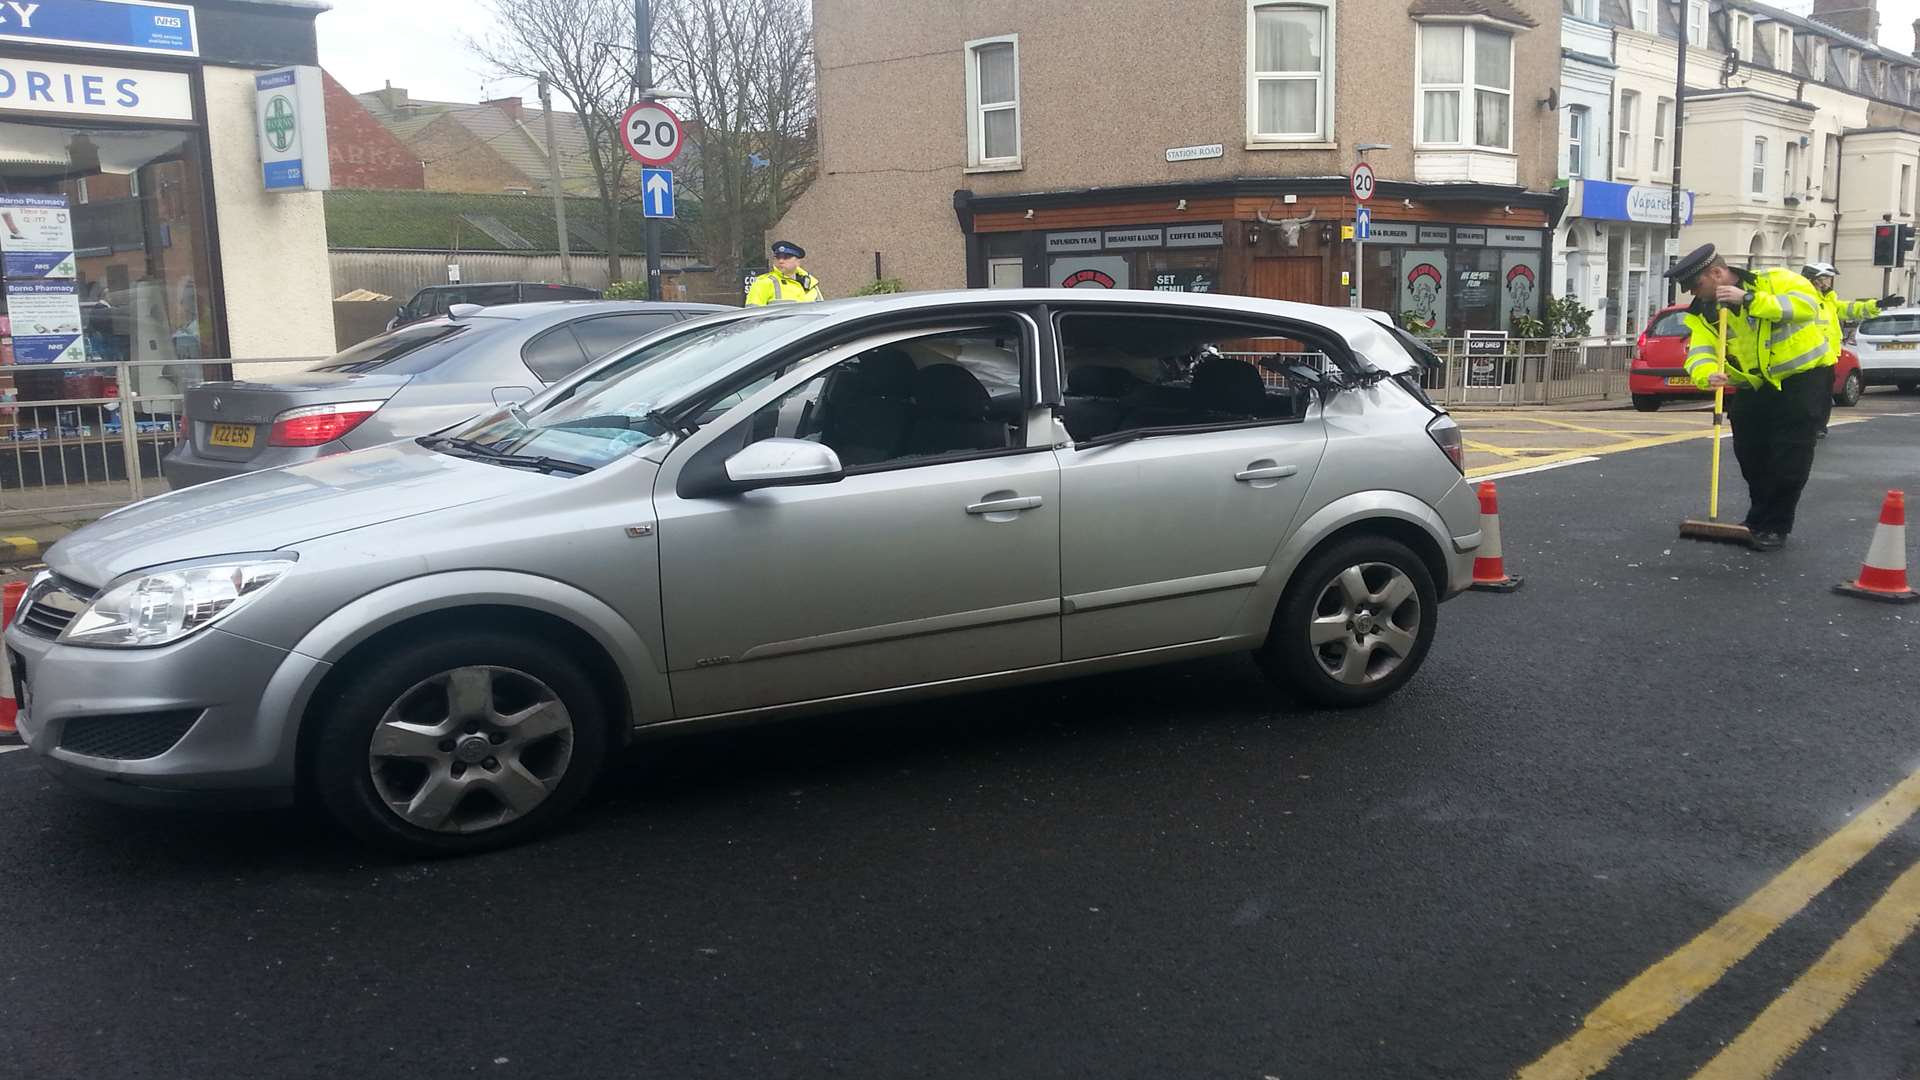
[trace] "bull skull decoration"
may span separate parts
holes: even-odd
[[[1300,235],[1303,226],[1315,218],[1318,210],[1311,210],[1304,217],[1277,219],[1269,218],[1264,211],[1256,211],[1257,219],[1263,224],[1278,229],[1287,247],[1296,249],[1299,245]]]

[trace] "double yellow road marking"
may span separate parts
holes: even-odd
[[[1709,987],[1920,810],[1920,771],[1916,771],[1833,835],[1798,860],[1701,934],[1627,984],[1587,1015],[1580,1030],[1518,1073],[1519,1080],[1557,1080],[1590,1077],[1604,1069],[1632,1041],[1653,1032]],[[1920,922],[1920,865],[1906,872],[1859,923],[1699,1075],[1703,1077],[1737,1077],[1746,1080],[1767,1076],[1837,1011]]]

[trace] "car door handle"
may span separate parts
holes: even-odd
[[[1297,474],[1298,466],[1256,463],[1235,474],[1236,481],[1249,482],[1283,479]]]
[[[1041,496],[1028,496],[988,500],[968,505],[966,509],[967,514],[982,515],[1017,512],[1037,508],[1044,504]]]

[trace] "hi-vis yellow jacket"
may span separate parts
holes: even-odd
[[[1836,364],[1842,348],[1842,322],[1856,322],[1880,315],[1878,301],[1870,299],[1851,301],[1841,301],[1833,291],[1820,294],[1823,316],[1826,320],[1829,343]]]
[[[756,276],[747,294],[746,304],[750,306],[764,306],[778,302],[814,302],[822,299],[818,281],[801,268],[796,267],[793,277],[785,276],[776,268]]]
[[[1764,383],[1779,388],[1785,377],[1837,363],[1838,354],[1829,344],[1825,314],[1816,290],[1803,276],[1786,269],[1738,272],[1747,293],[1747,302],[1730,312],[1726,377],[1739,386],[1756,387]],[[1690,334],[1685,368],[1697,387],[1706,389],[1709,378],[1721,369],[1716,357],[1717,317],[1710,301],[1703,297],[1696,299],[1684,319]]]

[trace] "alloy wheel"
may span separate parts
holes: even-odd
[[[574,729],[570,712],[553,689],[532,675],[505,667],[472,665],[443,672],[415,685],[393,702],[373,731],[367,758],[377,796],[401,819],[417,828],[446,833],[472,833],[496,828],[531,814],[551,796],[565,775],[572,756]]]
[[[1316,603],[1309,629],[1309,638],[1316,660],[1330,677],[1349,686],[1365,686],[1387,678],[1414,653],[1423,614],[1417,588],[1407,574],[1389,563],[1371,562],[1351,566],[1331,579]]]

